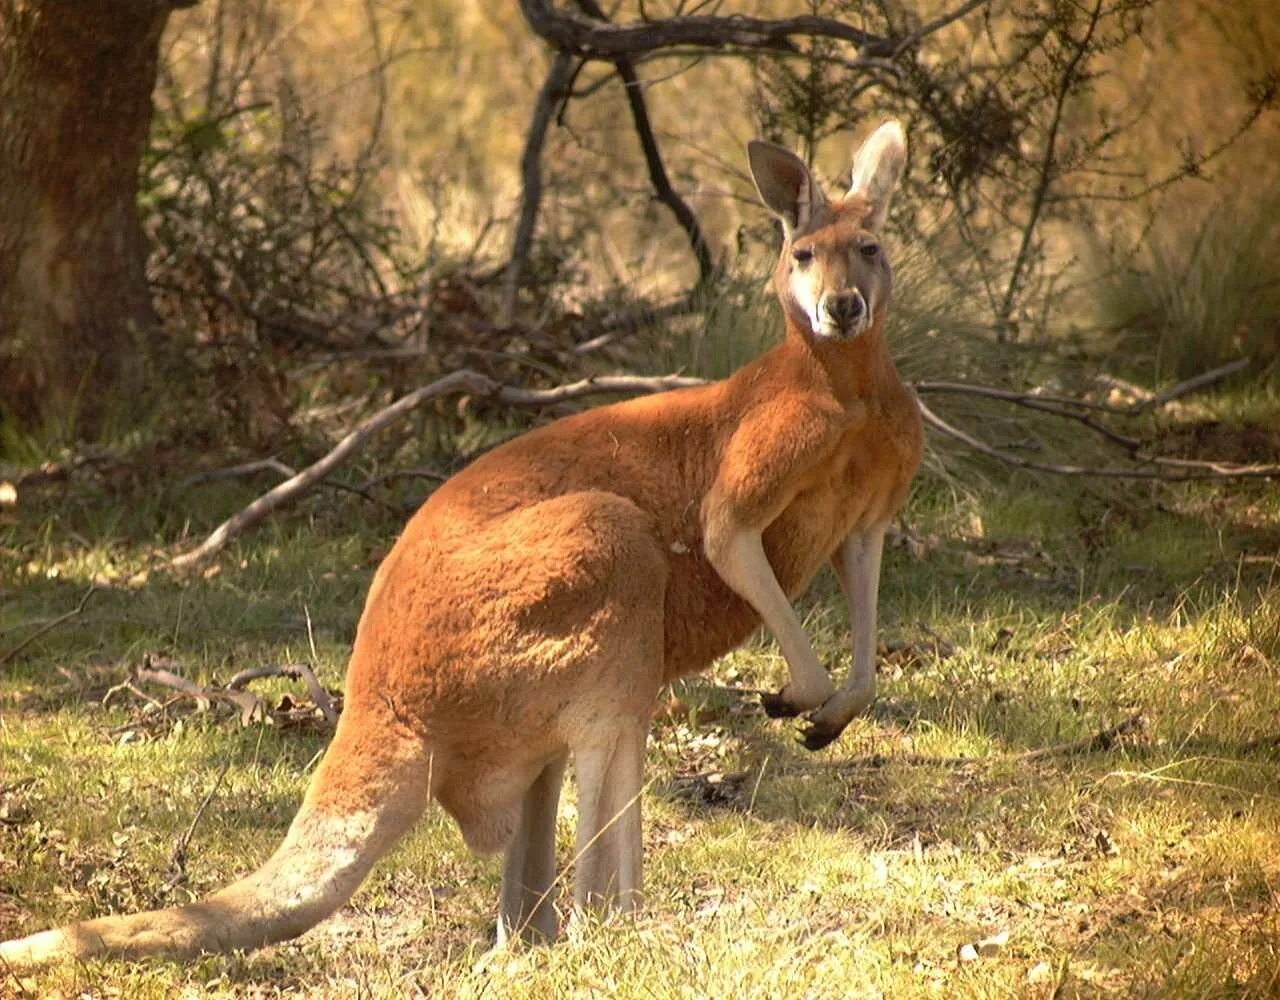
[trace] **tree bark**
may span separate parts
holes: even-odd
[[[93,434],[112,396],[123,398],[140,387],[158,327],[145,276],[146,245],[136,212],[139,165],[150,123],[161,33],[174,4],[157,0],[0,0],[0,417],[22,424],[57,423],[66,431]]]

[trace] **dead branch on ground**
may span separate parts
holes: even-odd
[[[369,438],[432,399],[455,394],[469,394],[516,406],[545,406],[603,393],[650,393],[705,384],[705,380],[683,376],[597,376],[546,389],[509,386],[470,369],[460,369],[404,396],[370,416],[320,459],[261,496],[216,528],[201,544],[171,560],[175,568],[186,568],[210,557],[279,508],[298,500],[353,456]],[[1145,453],[1139,439],[1121,434],[1089,418],[1090,411],[1133,417],[1228,376],[1243,367],[1234,363],[1177,384],[1156,395],[1157,405],[1146,401],[1135,407],[1114,407],[1079,399],[950,382],[921,382],[915,386],[919,393],[961,393],[1001,400],[1081,422],[1113,443],[1124,447],[1137,466],[1089,466],[1035,461],[996,447],[948,423],[922,402],[918,403],[927,426],[979,453],[1015,467],[1058,475],[1179,482],[1197,480],[1280,478],[1280,465],[1255,465],[1168,458]]]
[[[0,656],[0,666],[3,666],[38,639],[59,626],[83,613],[90,599],[97,590],[96,584],[91,584],[80,600],[76,607],[53,619],[46,622],[2,656]]]
[[[231,766],[230,760],[222,768],[210,789],[203,798],[184,833],[176,840],[169,859],[169,873],[165,881],[167,885],[173,886],[186,881],[187,877],[186,866],[188,847],[198,824],[221,785]]]
[[[175,671],[177,664],[167,659],[146,655],[142,666],[133,670],[127,679],[108,690],[101,701],[105,705],[120,691],[127,691],[147,703],[144,713],[150,714],[163,713],[177,701],[194,700],[199,711],[206,711],[216,704],[231,705],[237,710],[240,724],[247,727],[256,719],[278,726],[297,724],[305,719],[312,720],[328,731],[336,727],[340,709],[308,664],[264,665],[239,671],[222,688],[201,685]],[[269,677],[281,677],[304,680],[311,698],[311,705],[285,695],[274,708],[246,687],[251,681]],[[176,698],[161,703],[147,694],[138,685],[154,685],[177,692]],[[128,724],[120,729],[133,728]]]
[[[313,701],[320,710],[331,727],[336,727],[338,720],[338,714],[328,693],[318,679],[309,664],[302,662],[283,665],[265,665],[242,670],[235,674],[226,684],[226,689],[232,691],[242,690],[246,684],[253,680],[268,677],[283,677],[294,680],[303,680]]]
[[[196,548],[173,559],[172,565],[177,568],[190,566],[220,551],[234,539],[278,508],[299,498],[355,454],[370,437],[432,399],[451,394],[467,393],[518,406],[543,406],[601,393],[653,392],[702,384],[703,380],[673,375],[657,377],[623,376],[600,376],[548,389],[531,389],[502,385],[489,377],[468,369],[459,370],[405,396],[377,412],[344,437],[332,450],[313,464],[261,496],[216,529]]]

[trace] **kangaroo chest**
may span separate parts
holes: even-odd
[[[845,434],[831,457],[809,471],[794,499],[764,534],[765,549],[781,586],[791,597],[804,589],[828,557],[851,534],[892,517],[903,502],[914,468],[883,421],[873,421]]]

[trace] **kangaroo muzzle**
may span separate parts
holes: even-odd
[[[851,339],[864,331],[870,324],[871,312],[868,304],[860,291],[856,288],[836,293],[825,293],[819,301],[817,334],[834,339]]]

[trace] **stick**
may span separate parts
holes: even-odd
[[[1200,480],[1263,478],[1280,478],[1280,465],[1244,465],[1136,456],[1140,460],[1160,466],[1173,466],[1190,470],[1181,474],[1172,474],[1155,469],[1083,466],[1038,462],[994,447],[951,425],[939,417],[922,402],[916,401],[926,424],[941,433],[963,443],[975,451],[1016,467],[1059,475],[1130,479],[1149,479],[1173,482]]]
[[[550,389],[526,389],[501,385],[489,377],[468,369],[461,369],[405,396],[374,414],[349,433],[329,452],[316,462],[255,500],[216,529],[196,548],[173,559],[172,564],[176,569],[191,566],[222,550],[234,539],[278,508],[295,500],[355,454],[368,438],[430,400],[449,394],[468,393],[484,396],[513,405],[542,406],[600,393],[652,392],[703,384],[703,380],[672,375],[659,377],[605,376],[585,379]]]
[[[97,589],[96,584],[91,584],[75,608],[47,622],[12,649],[0,657],[0,666],[3,666],[24,649],[38,639],[60,625],[83,613],[89,600]]]
[[[177,484],[176,489],[180,491],[201,483],[254,475],[266,471],[273,471],[286,478],[296,475],[296,470],[274,458],[268,458],[225,468],[196,473],[185,478]]]
[[[327,455],[267,492],[217,527],[199,546],[172,559],[174,568],[189,567],[223,550],[230,542],[280,507],[295,501],[355,454],[368,438],[432,399],[456,393],[471,393],[516,406],[544,406],[601,393],[650,393],[705,384],[705,380],[682,376],[598,376],[542,390],[504,385],[471,369],[461,369],[409,394],[373,414],[343,438]],[[1176,482],[1205,479],[1280,478],[1280,465],[1240,465],[1146,456],[1136,451],[1135,441],[1092,423],[1091,428],[1130,449],[1136,460],[1186,470],[1174,475],[1155,469],[1080,466],[1038,462],[996,448],[943,421],[924,402],[917,402],[926,424],[978,452],[1013,466],[1060,475],[1159,480]],[[1085,415],[1066,412],[1070,406],[1114,412],[1110,408],[1067,397],[1042,397],[984,386],[965,386],[961,383],[921,382],[924,392],[965,392],[1016,402],[1082,421]],[[1222,378],[1225,368],[1198,377],[1191,389],[1185,383],[1165,392],[1181,395],[1205,384],[1209,374]]]
[[[1080,740],[1072,740],[1018,753],[993,754],[989,757],[932,757],[928,754],[873,754],[868,757],[857,757],[844,761],[799,761],[781,766],[782,771],[855,771],[869,769],[876,770],[890,764],[907,764],[912,767],[972,767],[976,764],[1025,763],[1063,757],[1072,757],[1109,750],[1124,737],[1146,729],[1148,721],[1138,713]],[[723,776],[722,781],[739,781],[749,775],[750,771],[734,771]],[[696,780],[706,775],[689,775],[684,780]]]
[[[1252,360],[1246,356],[1176,384],[1158,393],[1149,399],[1135,404],[1131,412],[1140,413],[1163,406],[1176,399],[1209,386],[1247,368]]]
[[[319,681],[309,664],[302,662],[283,665],[269,665],[247,668],[238,672],[226,683],[227,691],[239,691],[250,681],[267,677],[283,677],[293,680],[304,680],[313,701],[321,711],[330,727],[337,727],[338,713],[327,691]]]
[[[135,677],[141,682],[158,684],[178,691],[187,696],[210,703],[221,700],[232,703],[241,709],[241,724],[246,726],[263,707],[260,698],[248,691],[208,688],[191,681],[166,669],[149,667],[150,661],[147,657],[145,666],[137,669]]]
[[[212,786],[203,798],[186,830],[175,843],[169,859],[170,874],[166,881],[170,886],[186,879],[186,868],[187,850],[190,841],[200,820],[223,781],[231,765],[229,759],[224,765]]]

